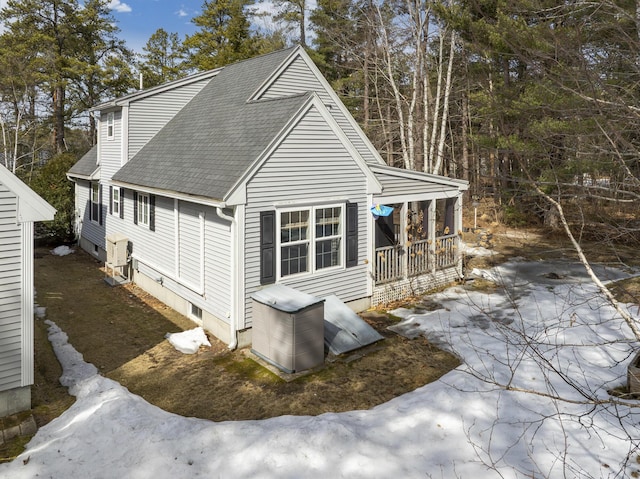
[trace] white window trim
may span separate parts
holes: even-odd
[[[148,228],[150,221],[150,198],[149,194],[137,192],[137,225]],[[145,209],[143,207],[145,203],[142,199],[146,199],[146,210],[146,214],[144,214]]]
[[[112,215],[117,216],[121,215],[120,214],[121,202],[120,192],[120,188],[118,187],[112,187],[112,194],[111,192],[112,198],[112,202],[111,207]],[[116,198],[117,195],[117,200]]]
[[[346,215],[346,205],[343,203],[334,203],[336,204],[302,205],[276,209],[276,273],[278,280],[285,279],[302,277],[312,275],[319,275],[346,269],[346,231],[345,227]],[[308,251],[308,271],[282,276],[281,265],[281,256],[283,243],[281,241],[281,214],[294,211],[309,211],[309,233],[308,240],[285,243],[288,245],[293,245],[308,242],[309,246]],[[340,264],[335,266],[318,269],[316,266],[316,243],[320,240],[334,237],[320,238],[316,238],[315,223],[315,214],[317,209],[335,208],[337,207],[341,208],[340,223],[340,232],[338,236],[341,240],[340,249]]]
[[[107,140],[114,140],[115,136],[115,116],[114,112],[109,112],[108,114],[107,112],[106,127],[106,133]]]

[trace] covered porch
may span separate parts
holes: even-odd
[[[468,186],[467,182],[418,172],[376,167],[376,176],[383,186],[383,193],[373,196],[371,219],[374,243],[372,247],[371,272],[373,285],[372,304],[379,304],[400,299],[426,291],[459,279],[462,275],[462,257],[460,253],[460,233],[462,229],[462,195]],[[387,208],[392,208],[392,212],[386,216],[378,214]],[[387,207],[379,209],[374,205],[381,205]]]

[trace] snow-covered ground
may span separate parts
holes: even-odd
[[[408,333],[421,332],[461,356],[465,364],[436,381],[370,410],[308,417],[285,416],[267,420],[216,423],[167,413],[100,375],[68,344],[66,335],[51,323],[51,339],[64,368],[63,382],[78,399],[62,416],[40,429],[23,454],[10,464],[0,465],[0,477],[15,478],[279,478],[523,478],[631,477],[640,467],[636,461],[639,438],[640,402],[630,401],[628,405],[610,404],[607,389],[625,384],[627,368],[635,347],[628,329],[585,277],[579,266],[514,261],[489,271],[489,276],[507,283],[510,294],[471,292],[456,286],[434,297],[444,308],[420,315],[401,308],[394,313],[405,318],[400,329]],[[600,270],[600,274],[612,278],[625,276],[620,271]]]

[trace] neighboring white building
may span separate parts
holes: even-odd
[[[67,173],[76,185],[77,228],[81,247],[106,260],[107,238],[126,237],[130,260],[127,275],[143,288],[233,346],[249,344],[253,313],[251,295],[268,284],[280,283],[322,298],[333,293],[356,310],[449,283],[462,275],[458,250],[462,195],[469,185],[464,181],[394,168],[387,166],[304,50],[298,46],[247,60],[98,105],[93,110],[98,126],[98,144]],[[373,205],[394,205],[394,215],[377,219],[370,210]]]
[[[56,210],[35,193],[4,166],[0,164],[0,413],[0,417],[31,409],[31,386],[34,380],[34,347],[33,343],[34,299],[33,247],[34,237],[34,222],[53,220]]]

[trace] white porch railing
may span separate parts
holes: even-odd
[[[388,246],[375,249],[375,280],[376,284],[380,284],[402,278],[403,276],[402,258],[404,250],[401,246],[397,246]]]
[[[460,239],[458,235],[447,235],[436,238],[434,252],[435,250],[435,269],[441,269],[453,266],[457,263]]]
[[[456,266],[458,260],[459,236],[454,234],[437,237],[433,246],[428,239],[420,240],[412,243],[406,248],[400,245],[377,248],[375,252],[375,283],[378,285],[404,278],[426,274],[432,271]]]

